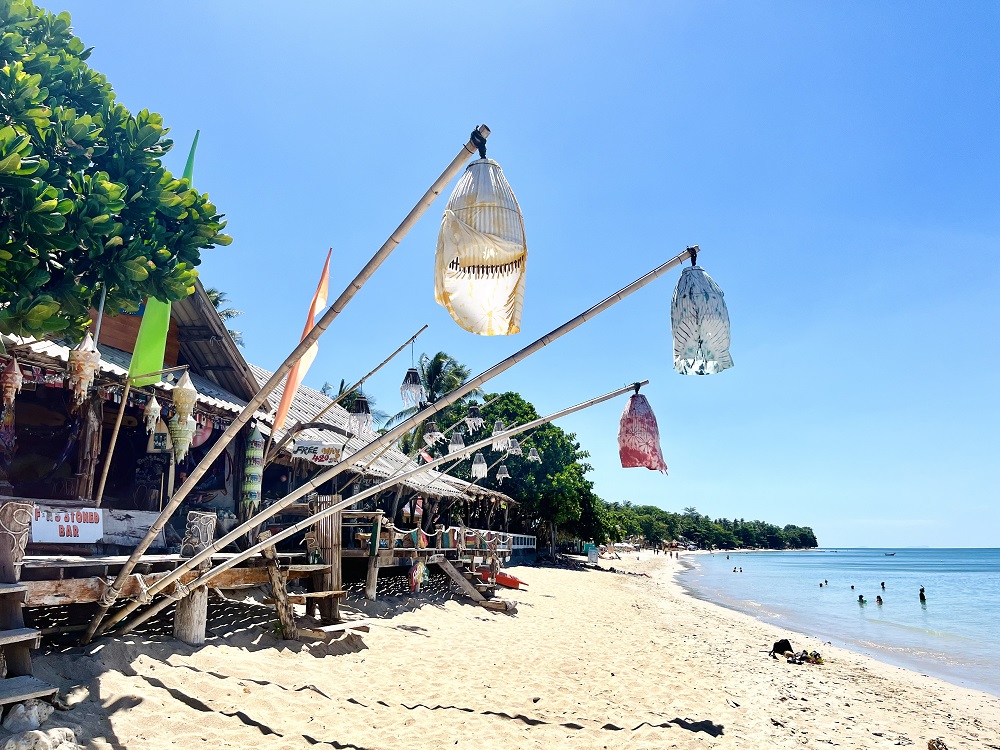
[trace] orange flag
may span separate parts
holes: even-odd
[[[292,367],[286,379],[282,397],[274,421],[274,428],[275,432],[283,427],[290,406],[297,390],[318,352],[318,344],[314,343]],[[302,338],[305,338],[315,325],[316,319],[323,311],[327,305],[329,277],[329,266],[332,253],[332,247],[329,252],[324,266],[319,284],[312,300]]]

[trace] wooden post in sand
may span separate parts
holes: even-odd
[[[341,553],[342,539],[341,526],[343,517],[339,511],[318,521],[315,528],[317,546],[324,563],[330,566],[329,570],[316,575],[319,591],[338,591],[342,589]],[[321,598],[318,602],[320,619],[326,624],[339,622],[339,597]],[[331,496],[322,496],[316,503],[317,512],[343,500],[339,494]]]
[[[379,559],[378,555],[381,532],[383,514],[381,511],[376,514],[373,524],[370,542],[370,552],[369,556],[365,590],[365,596],[368,601],[375,601],[376,597]]]
[[[208,592],[207,586],[200,586],[178,602],[174,618],[174,637],[190,645],[203,645],[206,639]],[[192,557],[210,544],[213,540],[217,519],[216,514],[192,511],[188,514],[186,530],[181,547],[181,556]],[[203,563],[198,569],[204,569],[207,563]]]
[[[272,595],[281,628],[280,638],[286,640],[294,640],[297,636],[294,612],[288,598],[286,587],[286,575],[278,568],[277,555],[272,545],[261,550],[261,554],[265,559],[266,570],[272,591]],[[259,534],[257,538],[258,543],[265,541],[272,536],[272,532],[264,531]]]

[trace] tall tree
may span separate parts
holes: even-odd
[[[237,317],[242,316],[245,312],[229,307],[222,307],[230,302],[226,293],[214,287],[209,287],[204,290],[223,321],[227,322]],[[228,333],[236,344],[241,347],[244,347],[243,335],[241,331],[229,328],[227,328]]]
[[[431,356],[421,353],[417,365],[418,373],[426,395],[425,403],[435,403],[465,383],[471,375],[470,369],[445,352],[439,352]],[[423,423],[401,440],[400,447],[407,452],[412,452],[413,446],[422,447],[424,426]],[[461,404],[468,400],[465,398],[438,413],[437,419],[440,426],[454,422]],[[422,407],[418,405],[404,409],[391,417],[384,423],[387,428],[399,423],[416,414]],[[470,396],[478,394],[477,388]]]
[[[143,299],[150,296],[166,301],[180,300],[193,292],[201,250],[232,242],[222,231],[226,224],[206,195],[193,190],[187,180],[177,180],[160,162],[173,146],[160,115],[143,110],[134,116],[117,101],[108,79],[85,64],[91,52],[71,31],[69,13],[50,14],[28,0],[0,0],[0,332],[40,337],[57,332],[79,339],[103,288],[107,293],[106,310],[136,310]]]

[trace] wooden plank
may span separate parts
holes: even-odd
[[[339,599],[346,596],[346,592],[342,591],[321,591],[321,592],[287,593],[288,602],[292,604],[305,605],[310,599],[323,598],[328,598]],[[275,600],[271,598],[264,599],[264,604],[274,604]]]
[[[37,629],[21,627],[0,631],[0,647],[17,643],[36,642],[32,647],[37,647],[37,643],[40,639],[40,634]]]
[[[303,629],[320,634],[329,634],[354,630],[365,632],[369,632],[372,625],[379,624],[379,621],[370,619],[361,619],[359,620],[349,621],[313,628]]]
[[[27,586],[22,583],[0,583],[0,595],[5,595],[14,594],[27,591]]]
[[[516,613],[516,602],[502,600],[496,599],[491,600],[486,600],[478,602],[480,606],[490,610],[506,612],[512,614]]]
[[[103,508],[103,535],[101,541],[106,544],[116,544],[129,547],[135,547],[141,542],[159,514],[153,511],[121,510],[109,508]],[[151,549],[161,549],[167,546],[162,529],[150,546]]]
[[[482,603],[485,599],[479,591],[446,559],[442,559],[436,563],[458,586],[461,591],[478,603]]]
[[[57,692],[57,688],[42,681],[32,676],[19,676],[0,680],[0,705],[4,705],[23,701],[33,698],[49,697]]]

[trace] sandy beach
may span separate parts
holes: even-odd
[[[926,747],[929,739],[942,738],[948,748],[1000,748],[1000,698],[955,686],[778,629],[686,595],[673,580],[678,561],[644,552],[642,557],[600,563],[640,575],[556,568],[516,568],[531,589],[505,595],[520,602],[516,616],[490,612],[454,597],[443,587],[412,597],[394,595],[363,613],[382,620],[369,632],[322,644],[282,643],[266,633],[274,612],[248,604],[213,603],[207,645],[195,649],[163,636],[168,625],[82,648],[56,649],[36,659],[36,674],[63,687],[71,710],[57,711],[43,727],[72,726],[88,748],[348,748],[529,747],[629,748]],[[795,648],[821,651],[825,665],[793,665],[766,655],[773,641],[789,635]]]

